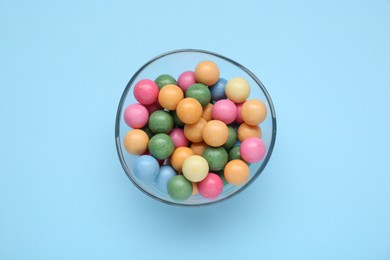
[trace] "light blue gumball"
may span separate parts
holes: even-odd
[[[227,80],[223,78],[220,78],[214,85],[210,87],[211,97],[212,101],[216,101],[227,98],[225,92],[225,87],[227,83]]]
[[[158,175],[160,168],[158,161],[152,156],[148,155],[142,155],[135,160],[133,167],[133,173],[136,178],[141,181],[146,182],[151,182],[155,180]]]
[[[164,166],[161,166],[159,173],[155,181],[155,183],[158,189],[163,192],[167,194],[168,194],[167,189],[167,185],[170,179],[177,175],[175,171],[171,166],[167,165],[162,165]]]

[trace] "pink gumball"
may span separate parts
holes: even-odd
[[[238,103],[240,104],[236,104],[237,111],[237,115],[235,121],[236,123],[241,124],[243,123],[243,120],[241,114],[241,110],[243,103]]]
[[[139,104],[131,104],[125,109],[124,114],[124,119],[127,125],[133,128],[141,128],[145,126],[148,121],[149,115],[148,111],[143,105]]]
[[[256,137],[251,137],[246,139],[241,143],[240,148],[240,154],[243,160],[249,163],[255,163],[260,161],[265,157],[266,153],[266,147],[264,143],[260,138]]]
[[[175,149],[176,148],[181,147],[187,147],[189,144],[189,142],[185,136],[184,133],[183,129],[179,128],[174,128],[170,133],[169,135],[171,138],[174,144]]]
[[[150,115],[154,112],[158,110],[162,110],[163,109],[159,102],[158,101],[157,99],[154,103],[149,105],[145,106],[148,111]]]
[[[218,101],[213,105],[212,110],[212,118],[218,120],[222,121],[227,124],[230,124],[236,120],[237,113],[237,109],[235,103],[227,99],[223,99]]]
[[[159,90],[157,84],[153,81],[149,79],[145,79],[138,81],[134,88],[133,92],[135,97],[137,101],[143,105],[149,105],[154,103],[157,99]]]
[[[190,86],[196,83],[195,76],[193,71],[184,71],[178,78],[178,84],[181,89],[185,92]]]
[[[210,173],[206,176],[207,177],[197,184],[197,187],[199,194],[205,198],[209,199],[213,199],[219,196],[221,193],[223,189],[223,182],[221,178],[216,174],[212,173]]]

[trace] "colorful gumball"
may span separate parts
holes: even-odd
[[[247,123],[242,123],[239,127],[237,131],[238,138],[240,142],[241,142],[250,137],[256,137],[261,138],[262,134],[261,129],[260,127],[256,125],[256,126],[245,124]]]
[[[228,161],[228,154],[224,148],[222,147],[207,147],[202,156],[205,158],[208,164],[211,171],[219,171],[223,169]]]
[[[209,88],[205,85],[200,83],[198,83],[191,85],[187,90],[184,97],[189,98],[194,98],[199,101],[199,102],[203,107],[210,103],[210,99],[211,101],[211,96]]]
[[[187,139],[192,142],[196,143],[203,142],[202,131],[207,122],[205,119],[201,118],[195,123],[193,124],[186,124],[184,127],[184,134]]]
[[[187,147],[180,147],[176,149],[175,149],[171,157],[171,164],[174,169],[179,172],[182,172],[182,167],[185,160],[186,159],[194,154],[193,150]]]
[[[188,157],[184,160],[182,168],[183,174],[185,178],[192,182],[198,182],[204,179],[207,175],[209,171],[209,167],[207,161],[201,156],[197,155],[193,155]]]
[[[227,124],[231,124],[232,123],[236,120],[236,116],[237,110],[236,105],[231,101],[227,99],[223,99],[218,101],[213,105],[212,112],[212,118],[218,120],[219,120]]]
[[[137,129],[131,129],[125,136],[123,142],[124,142],[124,146],[128,153],[136,155],[140,155],[144,153],[145,153],[148,148],[148,144],[149,140],[148,136],[143,130]]]
[[[178,117],[183,123],[187,124],[191,124],[195,123],[200,119],[203,112],[201,104],[195,99],[193,98],[184,98],[184,99],[180,101],[177,107],[176,112],[176,113]]]
[[[186,71],[181,74],[180,75],[178,79],[178,85],[183,91],[184,92],[192,85],[196,83],[195,75],[193,71]]]
[[[133,92],[136,99],[140,104],[145,105],[150,105],[154,103],[157,99],[159,90],[157,84],[153,81],[148,79],[144,79],[137,82],[137,83],[134,87],[134,88]]]
[[[255,163],[260,161],[265,157],[266,153],[266,147],[264,143],[260,138],[255,137],[251,137],[246,139],[241,143],[240,149],[240,153],[243,160],[249,163]]]
[[[169,110],[175,110],[180,101],[184,98],[184,96],[183,92],[178,86],[170,84],[168,84],[161,88],[161,89],[158,96],[158,100],[161,106],[166,109]]]
[[[214,62],[210,61],[203,61],[199,63],[198,64],[195,69],[195,77],[196,81],[206,85],[208,86],[212,86],[213,85],[218,81],[220,73],[218,66]]]
[[[155,179],[155,183],[158,189],[165,193],[168,193],[167,188],[168,183],[170,179],[177,175],[174,169],[169,165],[163,165],[162,167],[161,165],[157,178]]]
[[[223,122],[218,120],[212,120],[208,122],[207,122],[202,131],[202,135],[204,142],[210,146],[216,147],[221,146],[227,142],[229,136],[228,129],[227,125]]]
[[[233,146],[235,147],[231,148],[228,154],[228,159],[229,161],[237,159],[242,160],[242,158],[240,152],[240,147],[239,145],[237,146]]]
[[[125,110],[124,115],[124,119],[127,125],[133,128],[141,128],[145,126],[148,121],[149,115],[148,111],[143,105],[139,104],[130,104]]]
[[[182,201],[187,199],[191,196],[193,189],[192,183],[188,180],[182,175],[177,175],[170,179],[168,183],[167,188],[168,193],[171,198],[178,201]]]
[[[163,110],[163,108],[162,107],[158,101],[158,99],[156,99],[156,100],[153,104],[147,105],[145,106],[149,113],[150,116],[153,112],[154,112],[158,110]]]
[[[208,146],[205,142],[201,142],[199,143],[192,143],[190,148],[191,148],[195,155],[202,155],[205,150]]]
[[[262,101],[256,99],[252,99],[245,102],[242,106],[241,111],[241,115],[244,122],[250,125],[254,125],[254,126],[258,125],[262,122],[263,122],[266,117],[267,113],[267,111],[266,107]]]
[[[159,89],[161,89],[165,86],[170,84],[172,85],[176,85],[178,84],[176,80],[170,75],[166,74],[162,74],[156,78],[154,82],[156,83]]]
[[[192,182],[193,188],[192,195],[194,195],[198,194],[197,183],[196,182]]]
[[[230,184],[235,185],[240,185],[245,184],[248,180],[250,171],[248,166],[244,161],[235,159],[237,160],[235,160],[229,161],[226,165],[224,169],[224,175],[226,179]]]
[[[174,149],[174,145],[172,139],[166,134],[161,133],[154,135],[150,140],[148,146],[148,148],[151,154],[156,158],[162,160],[167,159],[173,153]]]
[[[227,98],[225,92],[225,88],[227,81],[227,80],[223,78],[219,78],[219,80],[214,85],[210,87],[211,97],[212,101],[216,101]]]
[[[189,144],[189,142],[185,136],[184,133],[183,129],[179,128],[174,128],[169,134],[174,144],[175,149],[176,148],[181,147],[187,147]]]
[[[148,155],[142,155],[136,159],[133,165],[133,173],[140,181],[151,182],[155,180],[158,175],[160,168],[158,161],[152,156]]]
[[[232,101],[235,103],[241,103],[245,101],[248,97],[250,93],[250,88],[249,84],[245,79],[237,77],[237,78],[230,79],[226,84],[225,91],[226,96]]]
[[[174,121],[173,123],[173,118],[171,114],[163,110],[157,110],[150,115],[148,125],[150,129],[153,133],[168,133],[173,129]]]
[[[207,121],[213,120],[212,119],[212,111],[213,105],[210,103],[208,104],[203,108],[203,112],[201,117]]]
[[[223,144],[223,148],[225,148],[227,150],[231,149],[236,143],[237,141],[237,135],[236,131],[232,126],[228,126],[228,139],[224,145]]]
[[[236,103],[237,112],[235,122],[239,124],[243,123],[242,117],[241,114],[241,110],[243,103],[238,103],[237,105]]]
[[[209,173],[206,178],[201,181],[197,184],[197,188],[200,195],[205,198],[210,199],[214,199],[218,197],[222,192],[223,188],[223,182],[222,180],[217,174],[213,173]]]

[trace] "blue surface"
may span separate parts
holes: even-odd
[[[0,146],[0,259],[169,259],[178,259],[180,255],[195,259],[390,259],[390,168],[389,164],[390,130],[390,0],[358,1],[243,1],[221,4],[204,1],[183,2],[121,1],[3,1],[0,5],[0,110],[1,125]],[[153,200],[136,189],[124,174],[117,157],[114,140],[114,121],[118,102],[125,86],[132,75],[143,63],[162,52],[187,47],[210,50],[237,60],[258,75],[270,92],[277,112],[278,134],[274,153],[265,171],[255,183],[237,197],[216,206],[192,209],[171,207]]]

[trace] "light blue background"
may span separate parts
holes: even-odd
[[[390,259],[390,0],[356,1],[189,1],[2,1],[0,6],[0,259],[181,259],[357,259]],[[273,99],[278,119],[278,134],[274,153],[266,169],[253,185],[238,196],[219,205],[192,209],[172,207],[153,200],[136,189],[124,174],[117,157],[114,140],[114,121],[118,102],[125,86],[132,75],[144,62],[161,53],[178,48],[198,48],[213,51],[237,60],[256,74],[268,89]]]

